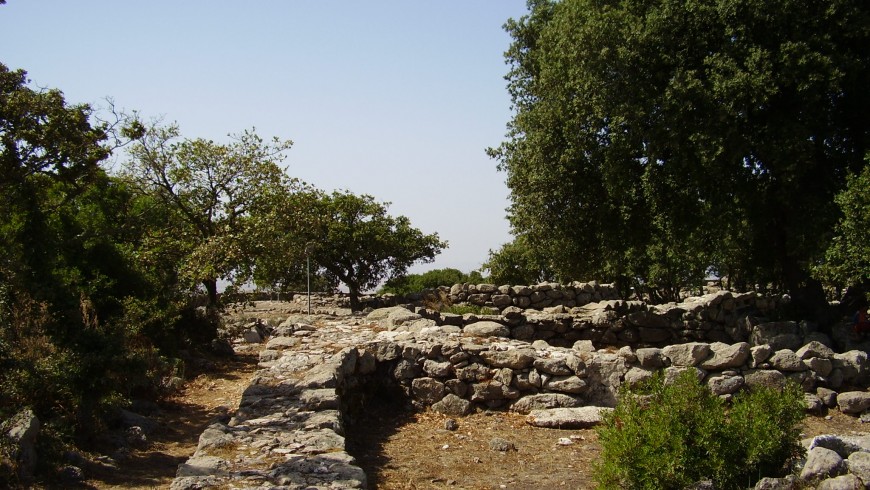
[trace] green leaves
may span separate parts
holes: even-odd
[[[792,383],[781,391],[762,387],[738,394],[729,406],[699,382],[695,370],[689,369],[667,383],[660,374],[636,390],[623,389],[615,411],[607,416],[598,431],[602,454],[595,468],[595,477],[602,488],[681,489],[703,480],[712,480],[716,488],[746,488],[747,482],[762,476],[778,476],[792,459],[801,453],[799,424],[804,415],[803,393],[799,386]]]
[[[512,67],[507,78],[515,112],[505,143],[489,151],[506,173],[512,201],[508,216],[516,236],[527,240],[537,255],[552,258],[553,273],[564,280],[598,278],[641,287],[653,298],[671,299],[680,288],[697,285],[710,268],[744,282],[774,283],[790,290],[807,282],[809,265],[821,257],[837,215],[832,198],[843,187],[846,168],[854,171],[870,142],[870,124],[864,116],[870,109],[866,86],[870,80],[866,10],[854,0],[831,5],[796,2],[759,2],[746,0],[601,2],[589,0],[532,2],[529,15],[505,25],[515,41],[505,56]]]

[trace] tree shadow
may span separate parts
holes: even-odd
[[[352,394],[357,400],[358,404],[351,409],[345,410],[345,425],[346,449],[356,460],[367,476],[367,489],[379,489],[384,482],[382,471],[391,463],[384,450],[386,442],[402,427],[414,421],[415,411],[406,395],[397,387],[387,387],[379,385],[372,387],[360,388],[364,391]]]

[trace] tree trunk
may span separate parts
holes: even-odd
[[[213,308],[218,306],[218,305],[217,279],[203,279],[202,282],[207,292],[208,304],[207,303],[208,308]]]
[[[359,291],[358,287],[352,286],[348,284],[349,291],[350,307],[353,313],[361,310],[360,306],[359,297]]]

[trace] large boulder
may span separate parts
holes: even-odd
[[[712,355],[701,363],[700,368],[717,371],[731,368],[741,367],[749,358],[751,352],[749,343],[741,342],[731,345],[719,342],[710,345]]]
[[[817,480],[840,475],[845,471],[846,467],[844,460],[835,451],[821,447],[815,447],[810,449],[807,456],[807,460],[801,472],[800,477],[803,480]]]
[[[37,462],[36,442],[41,425],[39,420],[30,408],[20,412],[0,425],[0,439],[6,439],[11,442],[18,465],[18,478],[22,481],[28,481],[32,478]]]
[[[849,414],[859,414],[870,408],[870,393],[853,391],[854,392],[845,392],[837,395],[837,403],[839,406],[841,412]]]
[[[486,320],[466,325],[463,329],[463,332],[467,334],[479,337],[510,337],[510,329],[506,326],[496,322]]]
[[[675,344],[664,347],[662,350],[663,355],[670,359],[672,366],[684,367],[691,366],[697,366],[710,355],[711,349],[710,344],[704,343],[691,342],[683,344]]]
[[[540,393],[542,394],[527,395],[517,400],[511,406],[511,410],[521,413],[527,414],[534,410],[548,409],[553,408],[570,408],[580,406],[581,402],[576,398],[566,394],[558,393]]]

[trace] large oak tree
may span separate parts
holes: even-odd
[[[809,275],[811,265],[822,257],[839,215],[833,197],[844,186],[846,174],[859,170],[870,140],[870,11],[861,1],[818,2],[742,0],[562,0],[529,1],[530,14],[505,26],[515,40],[506,54],[511,70],[507,78],[515,112],[505,143],[490,151],[506,174],[512,201],[508,215],[514,231],[541,256],[549,257],[556,275],[563,279],[601,278],[643,288],[651,294],[669,300],[684,286],[697,285],[711,267],[738,285],[773,284],[790,291],[801,301],[820,290]]]

